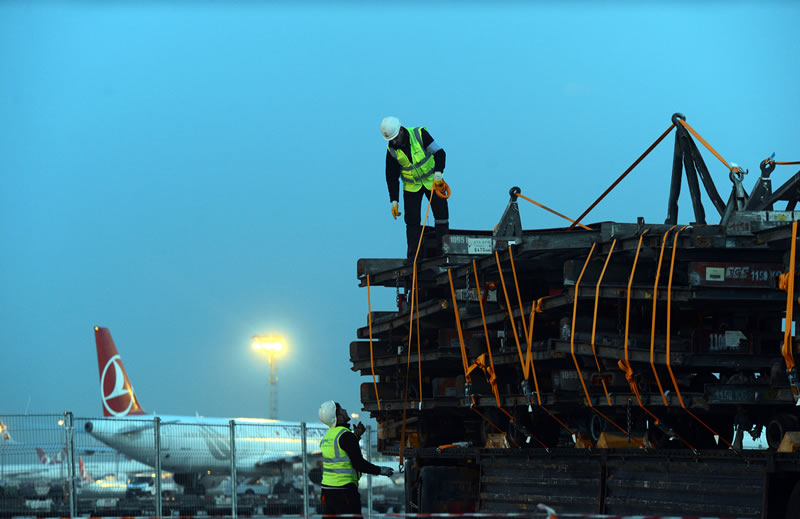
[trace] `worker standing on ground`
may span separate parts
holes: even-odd
[[[323,514],[361,514],[361,505],[358,484],[361,473],[389,476],[393,476],[393,468],[374,465],[363,459],[359,444],[360,438],[365,430],[364,424],[358,423],[351,432],[349,425],[350,418],[346,410],[339,404],[331,400],[321,404],[318,412],[319,420],[330,428],[320,443],[323,460],[323,468],[321,500]]]
[[[444,149],[436,143],[425,127],[404,128],[398,118],[389,116],[383,119],[380,129],[383,136],[388,143],[386,158],[386,180],[390,198],[392,215],[395,219],[401,214],[398,207],[399,191],[398,180],[402,181],[407,241],[407,258],[414,259],[421,232],[420,213],[423,194],[431,200],[433,188],[442,184],[446,157]],[[435,222],[435,234],[440,247],[444,236],[449,233],[449,213],[447,200],[435,195],[430,202]]]

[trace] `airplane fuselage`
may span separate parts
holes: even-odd
[[[228,474],[231,469],[231,457],[230,424],[228,419],[181,416],[160,416],[160,445],[162,470],[178,473],[197,473]],[[242,476],[256,476],[266,474],[271,466],[300,460],[302,449],[299,423],[252,419],[236,419],[235,424],[235,441],[237,473]],[[100,441],[133,459],[151,466],[155,465],[154,415],[135,416],[106,419],[97,419],[86,423],[85,430]],[[319,452],[319,443],[327,428],[307,428],[307,448],[309,453]]]

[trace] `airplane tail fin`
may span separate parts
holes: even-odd
[[[117,417],[131,415],[142,415],[146,412],[141,408],[114,342],[108,329],[95,326],[95,334],[100,381],[100,386],[104,417]]]
[[[52,459],[50,458],[44,450],[40,448],[35,448],[36,452],[41,464],[45,465],[49,465],[53,463]]]
[[[59,464],[63,463],[67,456],[66,455],[66,447],[57,452],[55,456],[50,463],[55,464]]]
[[[11,434],[8,432],[8,428],[0,419],[0,440],[5,441],[12,442]]]
[[[94,481],[89,474],[89,473],[82,458],[83,457],[79,457],[79,463],[80,475],[81,481],[88,483],[92,483]]]

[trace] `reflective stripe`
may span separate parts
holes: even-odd
[[[411,171],[422,166],[433,154],[426,149],[425,155],[420,161],[414,162],[409,166],[400,168],[404,171]],[[421,148],[423,142],[421,134],[421,126],[413,129],[414,135]],[[410,150],[412,156],[409,160],[410,162],[413,160],[413,151]],[[417,178],[425,178],[430,175],[426,175]]]
[[[337,459],[341,457],[341,454],[339,446],[339,440],[341,436],[347,430],[341,430],[336,436],[334,440],[334,450],[335,458],[333,459]],[[349,457],[347,457],[348,462],[349,461]]]
[[[347,469],[343,468],[339,469],[332,469],[324,468],[323,466],[323,472],[333,473],[340,474],[356,474],[356,473],[355,469]]]
[[[325,458],[324,463],[337,463],[346,462],[350,461],[348,456],[343,457],[329,458]]]
[[[431,144],[426,147],[426,151],[429,153],[434,154],[438,151],[442,149],[434,140]]]
[[[449,224],[449,219],[445,219],[447,220],[435,220],[435,224]]]

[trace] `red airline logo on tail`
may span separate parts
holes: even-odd
[[[95,333],[100,380],[100,387],[104,416],[111,416],[115,417],[145,414],[140,406],[112,338],[110,332],[107,328],[95,327]]]
[[[92,483],[94,481],[89,474],[86,468],[82,457],[79,457],[79,467],[81,480],[88,483]]]

